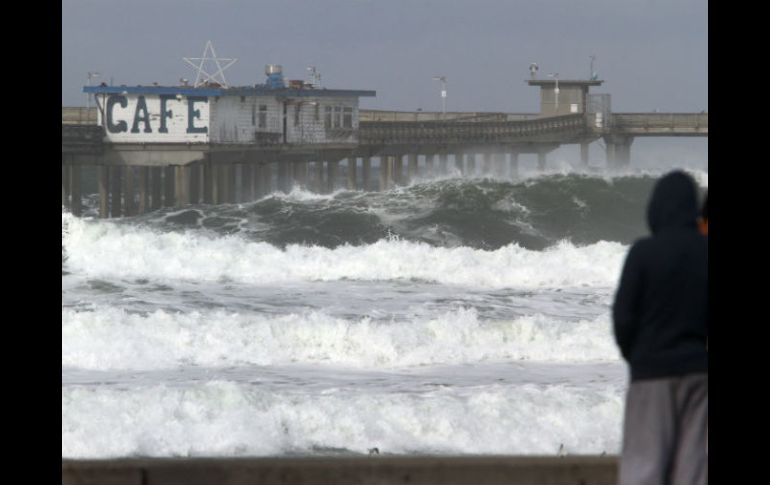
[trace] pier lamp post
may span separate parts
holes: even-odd
[[[87,73],[88,81],[88,86],[91,87],[93,78],[100,77],[100,73],[98,72],[89,72]],[[90,107],[90,98],[91,94],[87,92],[86,101],[86,105],[87,111]]]
[[[447,82],[446,80],[446,76],[435,76],[431,79],[436,80],[441,82],[442,112],[442,118],[445,117],[446,111],[446,105],[447,91],[446,86]]]
[[[558,78],[559,74],[557,73],[548,74],[548,77],[551,77],[555,79],[555,86],[554,90],[555,100],[555,110],[557,115],[558,115],[559,103],[559,83]]]

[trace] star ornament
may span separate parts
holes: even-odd
[[[233,65],[239,59],[231,58],[218,58],[212,43],[209,39],[206,44],[202,58],[183,58],[183,60],[197,70],[197,76],[194,85],[196,88],[206,83],[211,82],[219,84],[227,89],[228,86],[224,74],[224,70]],[[213,61],[217,70],[212,74],[205,70],[206,61]],[[198,63],[193,61],[201,61]]]

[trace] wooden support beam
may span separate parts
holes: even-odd
[[[124,215],[129,217],[137,214],[136,196],[135,189],[135,166],[124,166],[123,189],[124,191],[123,195],[124,201]]]
[[[149,173],[149,167],[141,166],[137,168],[137,174],[138,176],[137,181],[139,197],[138,204],[138,214],[143,214],[148,211],[149,203],[148,205],[149,197],[148,185]]]
[[[408,174],[407,179],[407,183],[413,181],[418,175],[418,155],[414,153],[410,153],[408,156],[408,168],[407,172]]]
[[[446,175],[448,172],[448,154],[446,153],[440,153],[439,156],[439,171],[440,175]]]
[[[233,175],[233,203],[239,203],[243,202],[243,189],[242,164],[238,163],[232,165]]]
[[[291,184],[289,170],[291,162],[284,161],[280,161],[278,164],[278,190],[287,193],[291,190],[290,185]]]
[[[466,162],[467,162],[467,168],[466,172],[471,176],[475,176],[476,174],[477,169],[476,158],[476,153],[470,153],[472,154],[468,154]]]
[[[109,218],[109,173],[110,169],[109,166],[104,165],[100,165],[97,169],[99,196],[99,218]]]
[[[153,167],[150,169],[151,185],[151,209],[154,210],[160,209],[162,205],[163,180],[161,167]]]
[[[362,161],[362,187],[364,191],[370,190],[371,184],[371,157],[364,157]]]
[[[516,179],[519,175],[519,154],[516,150],[510,153],[510,160],[509,173],[510,177]]]
[[[163,207],[173,207],[175,203],[174,187],[175,181],[175,172],[173,166],[167,166],[163,168],[163,182],[164,190]]]
[[[70,184],[70,165],[66,165],[62,164],[62,205],[68,209],[71,209],[70,198],[71,189]]]
[[[265,195],[270,195],[273,191],[273,167],[274,163],[267,163],[262,165],[262,184],[264,192],[262,193]]]
[[[337,184],[339,161],[336,160],[332,161],[331,160],[327,162],[327,192],[331,193],[337,188]]]
[[[241,202],[249,202],[254,200],[254,194],[252,190],[252,165],[249,163],[242,163],[241,166]]]
[[[71,213],[76,216],[80,216],[82,212],[81,176],[81,166],[79,165],[72,164],[68,166],[70,170],[70,181],[71,203]]]
[[[250,162],[250,192],[252,195],[252,200],[257,200],[261,195],[259,191],[259,180],[261,173],[260,166],[258,162]]]
[[[383,191],[387,190],[388,186],[388,174],[390,162],[390,157],[386,156],[380,156],[379,173],[379,191]]]
[[[194,171],[197,172],[197,200],[193,200],[193,203],[204,203],[205,194],[206,188],[206,178],[205,163],[206,165],[205,159],[195,164],[193,168]]]
[[[358,157],[349,157],[347,160],[347,188],[350,190],[357,190],[357,171]]]
[[[484,152],[483,155],[483,168],[482,170],[485,176],[488,176],[492,175],[492,154],[489,152]]]
[[[323,193],[325,189],[324,172],[324,160],[315,160],[313,168],[313,190],[317,193]]]
[[[111,201],[111,205],[110,209],[111,213],[111,217],[115,218],[123,216],[122,209],[122,174],[124,166],[115,166],[110,168],[110,176],[112,180]]]
[[[403,176],[403,155],[397,153],[393,158],[392,178],[391,185],[402,184],[404,183]]]
[[[190,191],[189,168],[187,165],[175,166],[175,207],[180,207],[188,205],[190,202]]]

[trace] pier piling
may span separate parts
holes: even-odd
[[[97,172],[99,195],[99,218],[109,218],[109,167],[105,165],[97,167]]]
[[[162,168],[158,167],[151,167],[149,171],[150,173],[151,199],[150,204],[151,210],[156,210],[162,207]]]
[[[148,176],[149,168],[145,166],[141,166],[137,168],[137,183],[139,195],[138,206],[138,214],[143,214],[147,212],[148,208],[148,200],[149,196],[148,189]]]
[[[122,216],[122,167],[118,166],[110,167],[109,173],[112,180],[111,201],[111,217],[115,218]]]
[[[175,167],[171,166],[166,166],[168,167],[164,167],[164,183],[163,181],[164,188],[164,192],[163,207],[173,207],[175,203],[174,185],[175,183]]]
[[[72,214],[76,216],[80,216],[82,212],[81,176],[81,169],[80,165],[73,165],[69,165],[70,171],[69,181],[70,181],[71,211]]]
[[[357,157],[351,157],[347,159],[347,188],[350,190],[357,190]]]
[[[414,153],[410,153],[408,156],[407,181],[407,183],[411,183],[418,175],[418,155]]]

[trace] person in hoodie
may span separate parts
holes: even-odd
[[[698,230],[697,190],[694,180],[682,171],[675,171],[664,176],[656,184],[648,206],[647,219],[652,235],[635,242],[629,251],[623,269],[613,308],[614,334],[622,355],[630,367],[630,384],[627,396],[623,434],[623,446],[619,473],[621,485],[685,484],[690,485],[706,484],[708,479],[706,440],[708,413],[708,306],[708,241]]]

